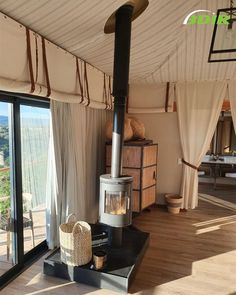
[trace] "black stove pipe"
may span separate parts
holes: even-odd
[[[125,5],[118,9],[116,13],[115,36],[114,64],[113,69],[113,86],[114,106],[113,128],[112,141],[112,151],[111,172],[111,176],[115,178],[119,177],[122,173],[122,151],[124,131],[124,125],[126,106],[126,100],[128,93],[129,70],[130,56],[131,25],[132,19],[133,6],[129,5]]]
[[[116,12],[115,35],[114,65],[113,68],[113,87],[114,107],[113,122],[112,145],[111,175],[112,178],[117,178],[121,176],[122,172],[122,152],[124,132],[124,126],[126,106],[126,100],[128,93],[129,70],[130,56],[131,27],[133,6],[129,5],[125,5],[120,8]],[[118,247],[122,245],[122,235],[123,229],[121,228],[109,227],[109,244],[114,247]]]

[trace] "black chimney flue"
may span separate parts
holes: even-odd
[[[133,6],[129,5],[124,5],[118,9],[116,13],[115,38],[114,58],[113,73],[113,96],[116,98],[122,97],[126,97],[128,94],[129,67],[130,59],[130,50],[131,30],[131,26]]]
[[[130,56],[131,30],[131,22],[141,14],[146,8],[148,4],[148,0],[130,0],[128,3],[123,5],[114,13],[110,16],[105,25],[104,30],[105,33],[115,33],[114,65],[113,72],[113,87],[114,105],[113,122],[112,145],[111,174],[100,175],[100,191],[99,214],[99,221],[104,224],[108,225],[109,233],[109,244],[113,247],[120,247],[122,244],[122,228],[132,224],[132,186],[133,176],[122,175],[122,151],[124,136],[124,131],[126,104],[126,99],[128,95],[129,72]]]
[[[112,153],[111,172],[111,176],[114,178],[120,177],[122,170],[122,151],[124,131],[124,127],[126,104],[126,100],[128,93],[129,70],[130,56],[131,25],[132,19],[133,6],[129,5],[124,5],[118,9],[116,13],[115,34],[114,66],[113,71],[113,85],[114,107],[113,127],[112,142]]]

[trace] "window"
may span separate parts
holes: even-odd
[[[11,123],[12,103],[0,102],[0,276],[12,267],[16,262],[14,242],[14,228],[11,221],[14,220],[15,214],[14,209],[13,184],[13,159],[12,152],[13,148],[12,143],[12,121]]]
[[[231,112],[227,111],[229,112],[222,112],[217,124],[217,125],[208,153],[208,154],[212,154],[226,155],[235,154],[236,152],[236,136],[234,128],[232,119]]]
[[[46,191],[47,169],[48,159],[49,137],[49,110],[47,109],[25,105],[20,106],[21,136],[21,151],[22,173],[22,185],[23,217],[31,220],[30,226],[24,228],[24,252],[27,252],[41,242],[46,239],[46,218],[45,214],[46,208]]]
[[[23,268],[27,261],[41,252],[46,249],[46,186],[48,157],[50,116],[49,105],[48,101],[35,100],[31,98],[25,98],[14,96],[4,95],[0,95],[0,286]]]

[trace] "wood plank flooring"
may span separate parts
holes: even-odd
[[[209,184],[205,183],[203,184],[199,184],[199,193],[202,193],[217,197],[224,200],[229,201],[236,204],[236,185],[228,185],[217,184],[215,190],[213,184]],[[233,182],[236,184],[236,180],[231,180]]]
[[[225,208],[207,199],[201,198],[198,209],[176,215],[171,215],[163,209],[158,208],[154,208],[149,212],[145,212],[134,220],[134,225],[143,230],[151,233],[151,238],[150,245],[140,266],[135,279],[130,290],[130,294],[149,295],[167,295],[171,294],[196,295],[236,295],[236,211],[233,209]],[[110,295],[118,294],[107,290],[96,289],[92,287],[51,277],[47,277],[42,274],[42,267],[43,259],[41,259],[5,288],[1,294],[6,295],[33,295],[37,294],[46,295],[74,294],[81,295],[89,294],[94,295]]]

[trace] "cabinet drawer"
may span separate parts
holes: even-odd
[[[143,167],[152,166],[150,165],[155,165],[157,161],[157,147],[158,149],[157,145],[152,145],[150,146],[145,146],[143,149]]]
[[[142,149],[141,147],[133,146],[124,146],[123,149],[123,167],[136,168],[140,168],[142,163],[141,162],[141,155]],[[111,145],[106,145],[106,166],[111,166],[111,156],[112,150]]]
[[[143,169],[142,185],[142,189],[149,187],[156,184],[156,179],[157,167],[155,166],[150,166],[152,167],[147,167]]]
[[[136,168],[140,168],[141,166],[141,154],[142,150],[141,147],[129,146],[124,146],[123,151],[123,167]]]
[[[124,175],[128,175],[133,177],[133,185],[132,183],[133,189],[139,190],[140,188],[140,169],[124,168],[122,170],[122,174]],[[106,173],[110,173],[111,171],[111,167],[106,167]]]
[[[136,168],[145,167],[153,165],[155,165],[157,161],[157,157],[158,147],[157,145],[151,145],[149,146],[143,146],[145,147],[139,146],[124,146],[123,149],[123,167]],[[110,145],[106,145],[106,166],[111,166],[111,156],[112,146]],[[143,152],[143,161],[142,158],[142,150]]]
[[[152,186],[154,187],[151,187],[142,191],[142,200],[141,204],[142,208],[143,209],[155,203],[156,199],[156,186]]]

